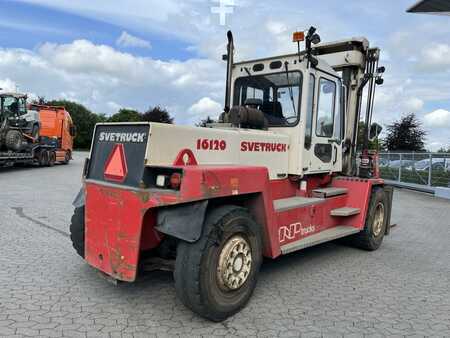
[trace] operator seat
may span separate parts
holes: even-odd
[[[266,116],[270,124],[279,125],[285,125],[286,123],[286,119],[284,118],[283,111],[281,103],[277,101],[275,102],[269,101],[265,101],[262,106],[262,110]]]
[[[15,102],[11,103],[8,107],[8,110],[13,113],[16,114],[18,113],[18,109],[19,107],[17,102]]]

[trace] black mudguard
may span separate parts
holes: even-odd
[[[208,204],[208,200],[203,201],[166,207],[158,209],[157,222],[156,230],[167,235],[169,235],[181,240],[188,242],[193,243],[199,240],[201,236],[206,211]]]
[[[85,192],[84,187],[82,187],[75,198],[72,204],[75,208],[79,208],[84,206],[85,204]]]

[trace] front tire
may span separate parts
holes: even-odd
[[[70,237],[74,248],[80,257],[84,259],[85,249],[85,210],[84,206],[75,209],[74,213],[71,219],[70,232]]]
[[[21,132],[17,130],[9,130],[6,135],[5,142],[7,149],[17,152],[21,151],[23,147],[23,140]]]
[[[244,208],[232,206],[222,206],[210,211],[206,217],[202,237],[195,243],[180,242],[177,249],[177,255],[174,274],[175,284],[177,295],[183,304],[202,317],[218,322],[224,320],[241,310],[247,303],[252,294],[257,282],[257,278],[262,261],[262,245],[259,227]]]
[[[388,216],[388,200],[383,188],[377,187],[372,190],[372,194],[369,206],[364,230],[350,238],[350,244],[362,249],[369,251],[376,251],[381,245],[386,232]]]

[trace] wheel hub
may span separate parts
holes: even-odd
[[[384,222],[384,205],[381,203],[379,203],[376,208],[374,216],[373,230],[373,234],[376,238],[377,237],[380,235],[383,228]]]
[[[239,289],[245,282],[250,274],[252,261],[251,250],[250,246],[246,240],[240,235],[236,235],[229,239],[223,248],[220,254],[217,271],[219,286],[225,289],[232,290]]]

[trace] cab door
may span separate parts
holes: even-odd
[[[342,95],[342,85],[340,79],[326,73],[316,70],[312,75],[315,84],[310,86],[310,92],[314,87],[314,98],[309,95],[315,104],[310,107],[311,111],[309,125],[306,129],[305,146],[306,156],[304,158],[309,160],[305,168],[305,173],[338,172],[342,170],[342,157],[343,123],[344,109]]]

